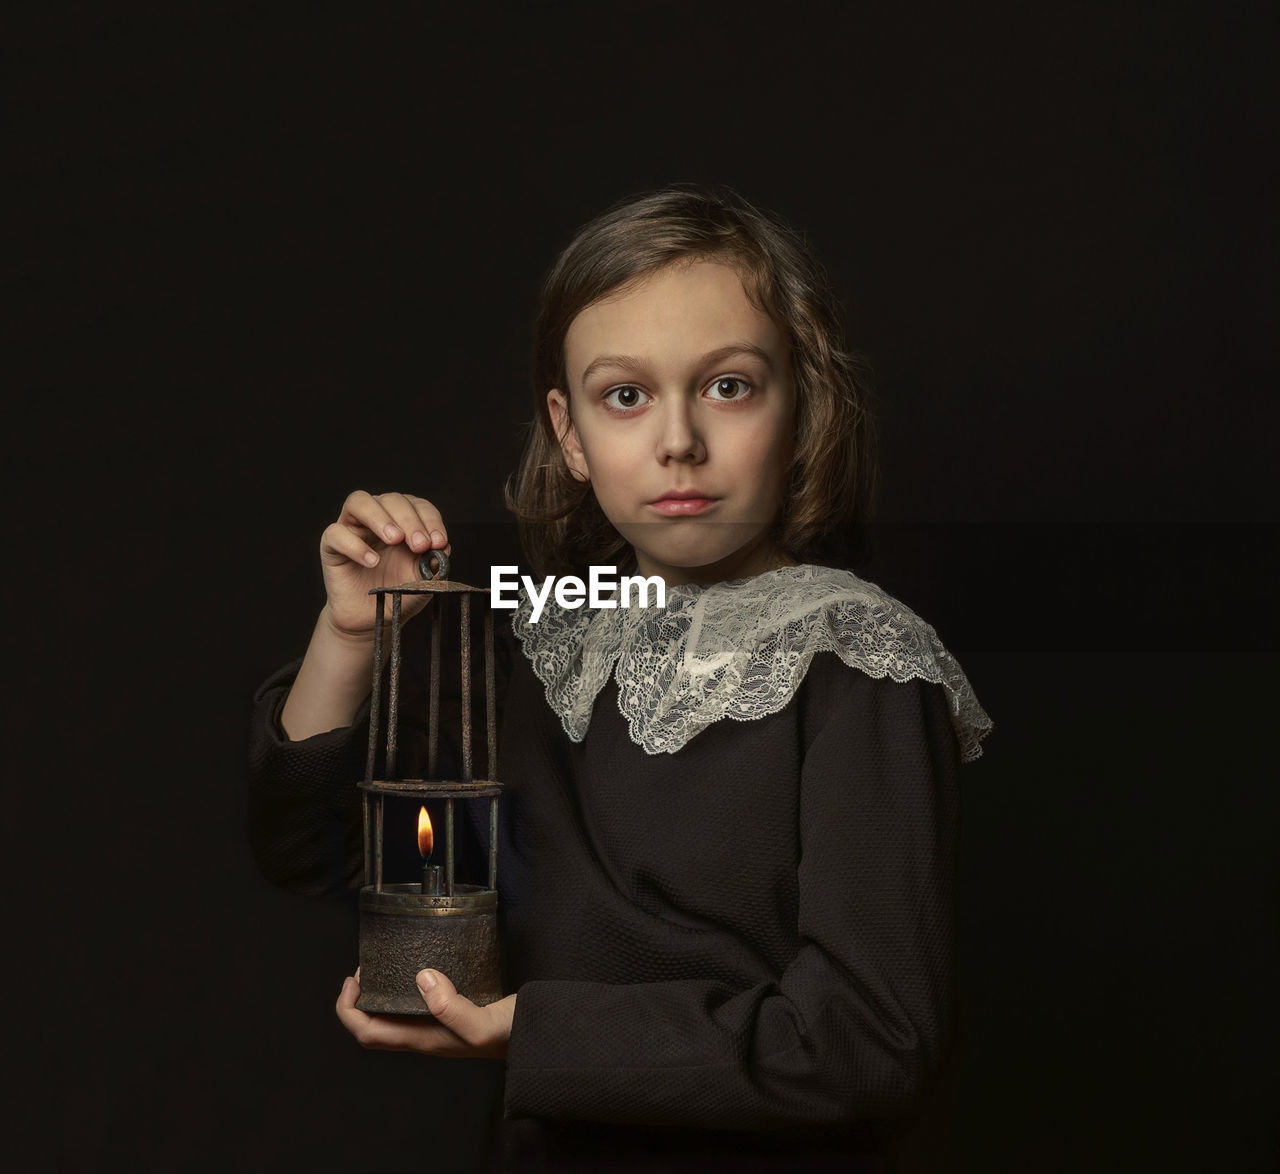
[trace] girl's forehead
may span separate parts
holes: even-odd
[[[645,351],[673,355],[685,351],[702,353],[735,343],[749,343],[781,359],[786,350],[783,334],[769,316],[752,304],[737,268],[720,261],[701,261],[663,268],[585,307],[572,321],[564,343],[571,379],[579,378],[586,365],[592,363],[598,351],[617,351],[640,358]]]

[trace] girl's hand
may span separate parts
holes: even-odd
[[[391,586],[419,579],[418,558],[426,550],[439,549],[452,553],[442,518],[435,506],[424,498],[397,493],[373,495],[361,490],[352,493],[344,502],[339,518],[324,530],[319,548],[327,601],[321,617],[340,637],[371,638],[376,620],[376,598],[368,594],[372,588]],[[402,599],[402,617],[407,620],[426,605],[429,595],[405,595]]]
[[[377,1050],[410,1051],[435,1056],[505,1058],[517,996],[513,994],[482,1007],[461,996],[447,977],[436,970],[422,970],[416,976],[420,994],[435,1018],[427,1021],[409,1016],[370,1015],[357,1009],[355,1004],[360,994],[358,975],[346,978],[336,1005],[337,1015],[363,1048]]]

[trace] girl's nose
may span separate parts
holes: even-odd
[[[699,463],[706,458],[705,446],[688,402],[683,397],[675,396],[667,399],[664,409],[658,447],[658,459],[663,463],[670,461]]]

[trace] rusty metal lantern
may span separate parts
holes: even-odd
[[[445,973],[463,995],[480,1006],[502,998],[497,929],[497,830],[498,800],[493,611],[484,612],[484,660],[488,779],[472,779],[471,676],[470,610],[473,596],[489,595],[489,589],[448,581],[448,560],[443,551],[431,551],[419,558],[420,581],[373,589],[377,611],[367,767],[361,786],[364,818],[364,883],[359,897],[361,994],[355,1006],[370,1013],[430,1016],[414,980],[417,971],[429,967]],[[397,773],[397,731],[400,692],[402,597],[420,594],[433,595],[427,765],[424,779],[400,779]],[[422,881],[387,883],[383,875],[384,813],[386,796],[429,798],[445,800],[445,850],[443,879],[436,868],[430,882],[425,868]],[[461,643],[461,779],[438,778],[440,651],[446,606],[458,600]],[[455,877],[454,844],[455,800],[489,798],[489,849],[487,885],[459,882]],[[391,598],[390,641],[385,728],[385,778],[374,778],[377,751],[382,738],[381,681],[384,660],[383,635],[387,595]]]

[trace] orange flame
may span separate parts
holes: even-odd
[[[418,828],[417,835],[419,851],[425,862],[430,858],[433,848],[433,830],[430,817],[424,804],[420,810],[418,821]]]

